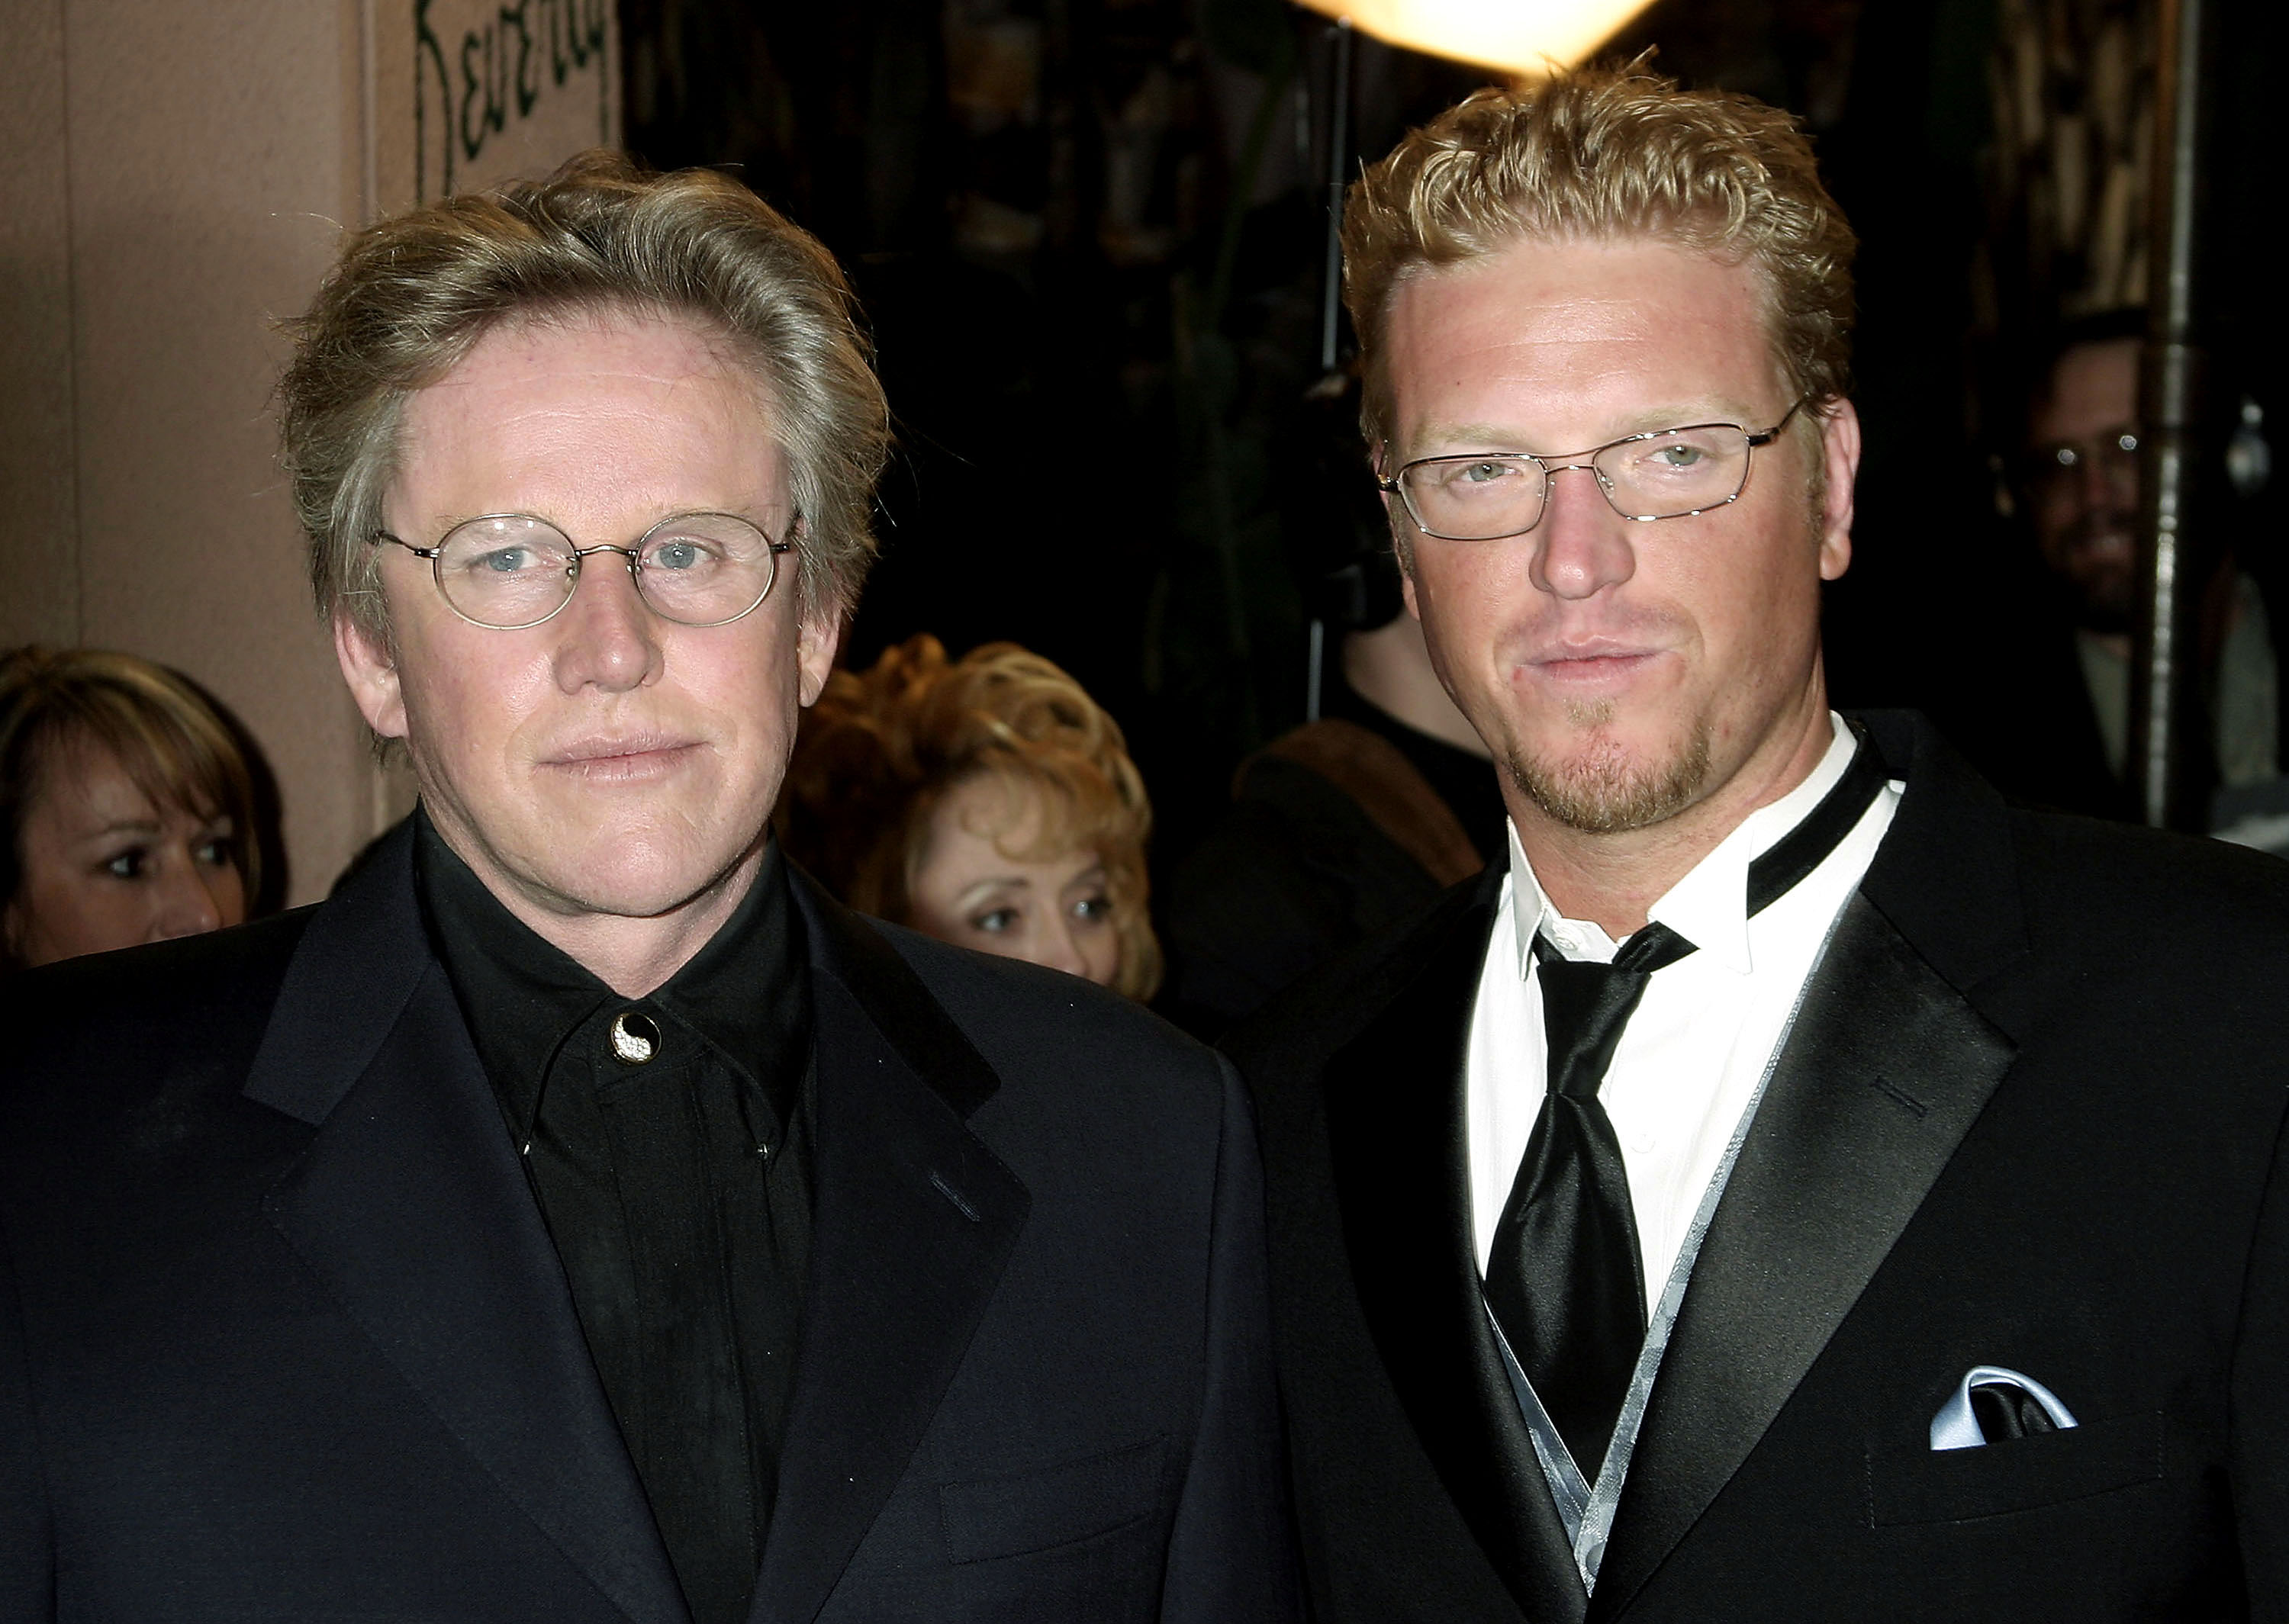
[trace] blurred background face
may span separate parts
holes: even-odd
[[[156,803],[108,747],[84,738],[56,749],[39,769],[20,831],[21,880],[4,915],[8,957],[25,967],[236,925],[246,917],[246,896],[234,854],[231,819],[167,800]]]
[[[2071,347],[2055,363],[2048,397],[2039,405],[2032,426],[2031,516],[2046,562],[2070,590],[2080,623],[2094,631],[2118,633],[2130,630],[2134,592],[2137,509],[2136,398],[2139,342],[2132,338]]]
[[[969,779],[943,796],[933,813],[920,862],[909,881],[910,926],[943,941],[1045,966],[1110,986],[1120,967],[1120,953],[1103,862],[1094,851],[1081,848],[1044,856],[1038,847],[1044,813],[1035,789],[989,775]]]

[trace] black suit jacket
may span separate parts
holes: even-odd
[[[0,1618],[15,1619],[682,1620],[685,1610],[586,1348],[561,1270],[444,974],[424,940],[402,834],[326,905],[232,933],[36,971],[0,991],[0,1031],[10,1031],[0,1109]],[[815,1246],[778,1499],[751,1617],[762,1620],[1283,1619],[1292,1604],[1264,1306],[1260,1171],[1244,1095],[1216,1058],[1127,1004],[1075,980],[861,922],[797,878],[813,975],[817,1071]]]
[[[1413,927],[1233,1040],[1258,1096],[1267,1159],[1279,1356],[1308,1578],[1323,1620],[1821,1619],[2075,1620],[2289,1617],[2289,1206],[2282,1142],[2289,1063],[2289,867],[2234,848],[2009,808],[1913,718],[1864,718],[1906,796],[1813,978],[1708,1234],[1654,1390],[1593,1599],[1585,1599],[1479,1308],[1465,1165],[1463,1048],[1501,872],[1457,888]],[[1985,1363],[2021,1371],[2052,1388],[2081,1422],[2075,1430],[1934,1454],[1928,1423],[1968,1369]]]

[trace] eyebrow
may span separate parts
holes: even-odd
[[[997,890],[1012,888],[1031,892],[1032,880],[1021,876],[997,876],[974,882],[957,895],[956,906],[963,908],[973,906]]]
[[[106,824],[81,837],[84,840],[99,840],[126,833],[157,835],[164,832],[164,824],[156,819],[130,818],[117,820]],[[234,816],[225,811],[200,817],[195,811],[201,832],[235,833],[235,821]]]
[[[112,822],[100,827],[83,838],[88,840],[101,840],[123,833],[157,834],[163,832],[163,825],[156,820],[130,819]]]
[[[1765,426],[1751,421],[1755,415],[1737,402],[1706,402],[1695,407],[1664,406],[1630,413],[1619,421],[1630,426],[1588,446],[1560,448],[1529,454],[1514,431],[1482,423],[1431,424],[1415,437],[1418,444],[1462,443],[1483,450],[1421,453],[1425,457],[1483,454],[1516,454],[1561,455],[1596,448],[1639,434],[1706,424],[1730,423],[1751,429]]]

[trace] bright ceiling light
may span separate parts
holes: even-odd
[[[1301,0],[1308,8],[1335,19],[1347,19],[1360,31],[1393,45],[1491,68],[1519,77],[1537,77],[1582,61],[1647,4],[1650,0]]]

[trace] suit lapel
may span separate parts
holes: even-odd
[[[1849,901],[1810,983],[1698,1256],[1639,1437],[1591,1611],[1599,1618],[1617,1615],[1738,1470],[1873,1277],[2007,1070],[2016,1048],[1958,987],[2006,964],[2023,942],[1999,811],[1981,817],[1974,782],[1926,734],[1911,739],[1891,719],[1870,719],[1888,761],[1910,760],[1910,792],[1862,889]],[[1929,882],[1942,852],[1949,866],[1991,883],[1982,916],[1939,917],[1960,887]],[[1953,978],[1920,951],[1927,931],[1949,943]]]
[[[783,1624],[814,1619],[910,1462],[985,1311],[1030,1208],[1026,1189],[965,1126],[965,1118],[998,1088],[997,1078],[892,947],[797,874],[795,888],[812,959],[817,1080],[814,1251],[777,1503],[751,1619]]]
[[[401,830],[309,924],[243,1092],[318,1128],[307,1152],[265,1202],[272,1222],[422,1401],[568,1559],[633,1620],[680,1624],[689,1614],[590,1359],[564,1278],[443,971],[429,951],[412,892],[410,831]]]
[[[1384,1007],[1326,1068],[1326,1109],[1336,1188],[1358,1295],[1381,1357],[1417,1434],[1456,1505],[1527,1615],[1538,1620],[1580,1620],[1585,1603],[1574,1560],[1487,1324],[1474,1248],[1468,1162],[1465,1067],[1471,1016],[1503,873],[1499,866],[1472,888],[1458,890],[1389,961],[1400,970]]]

